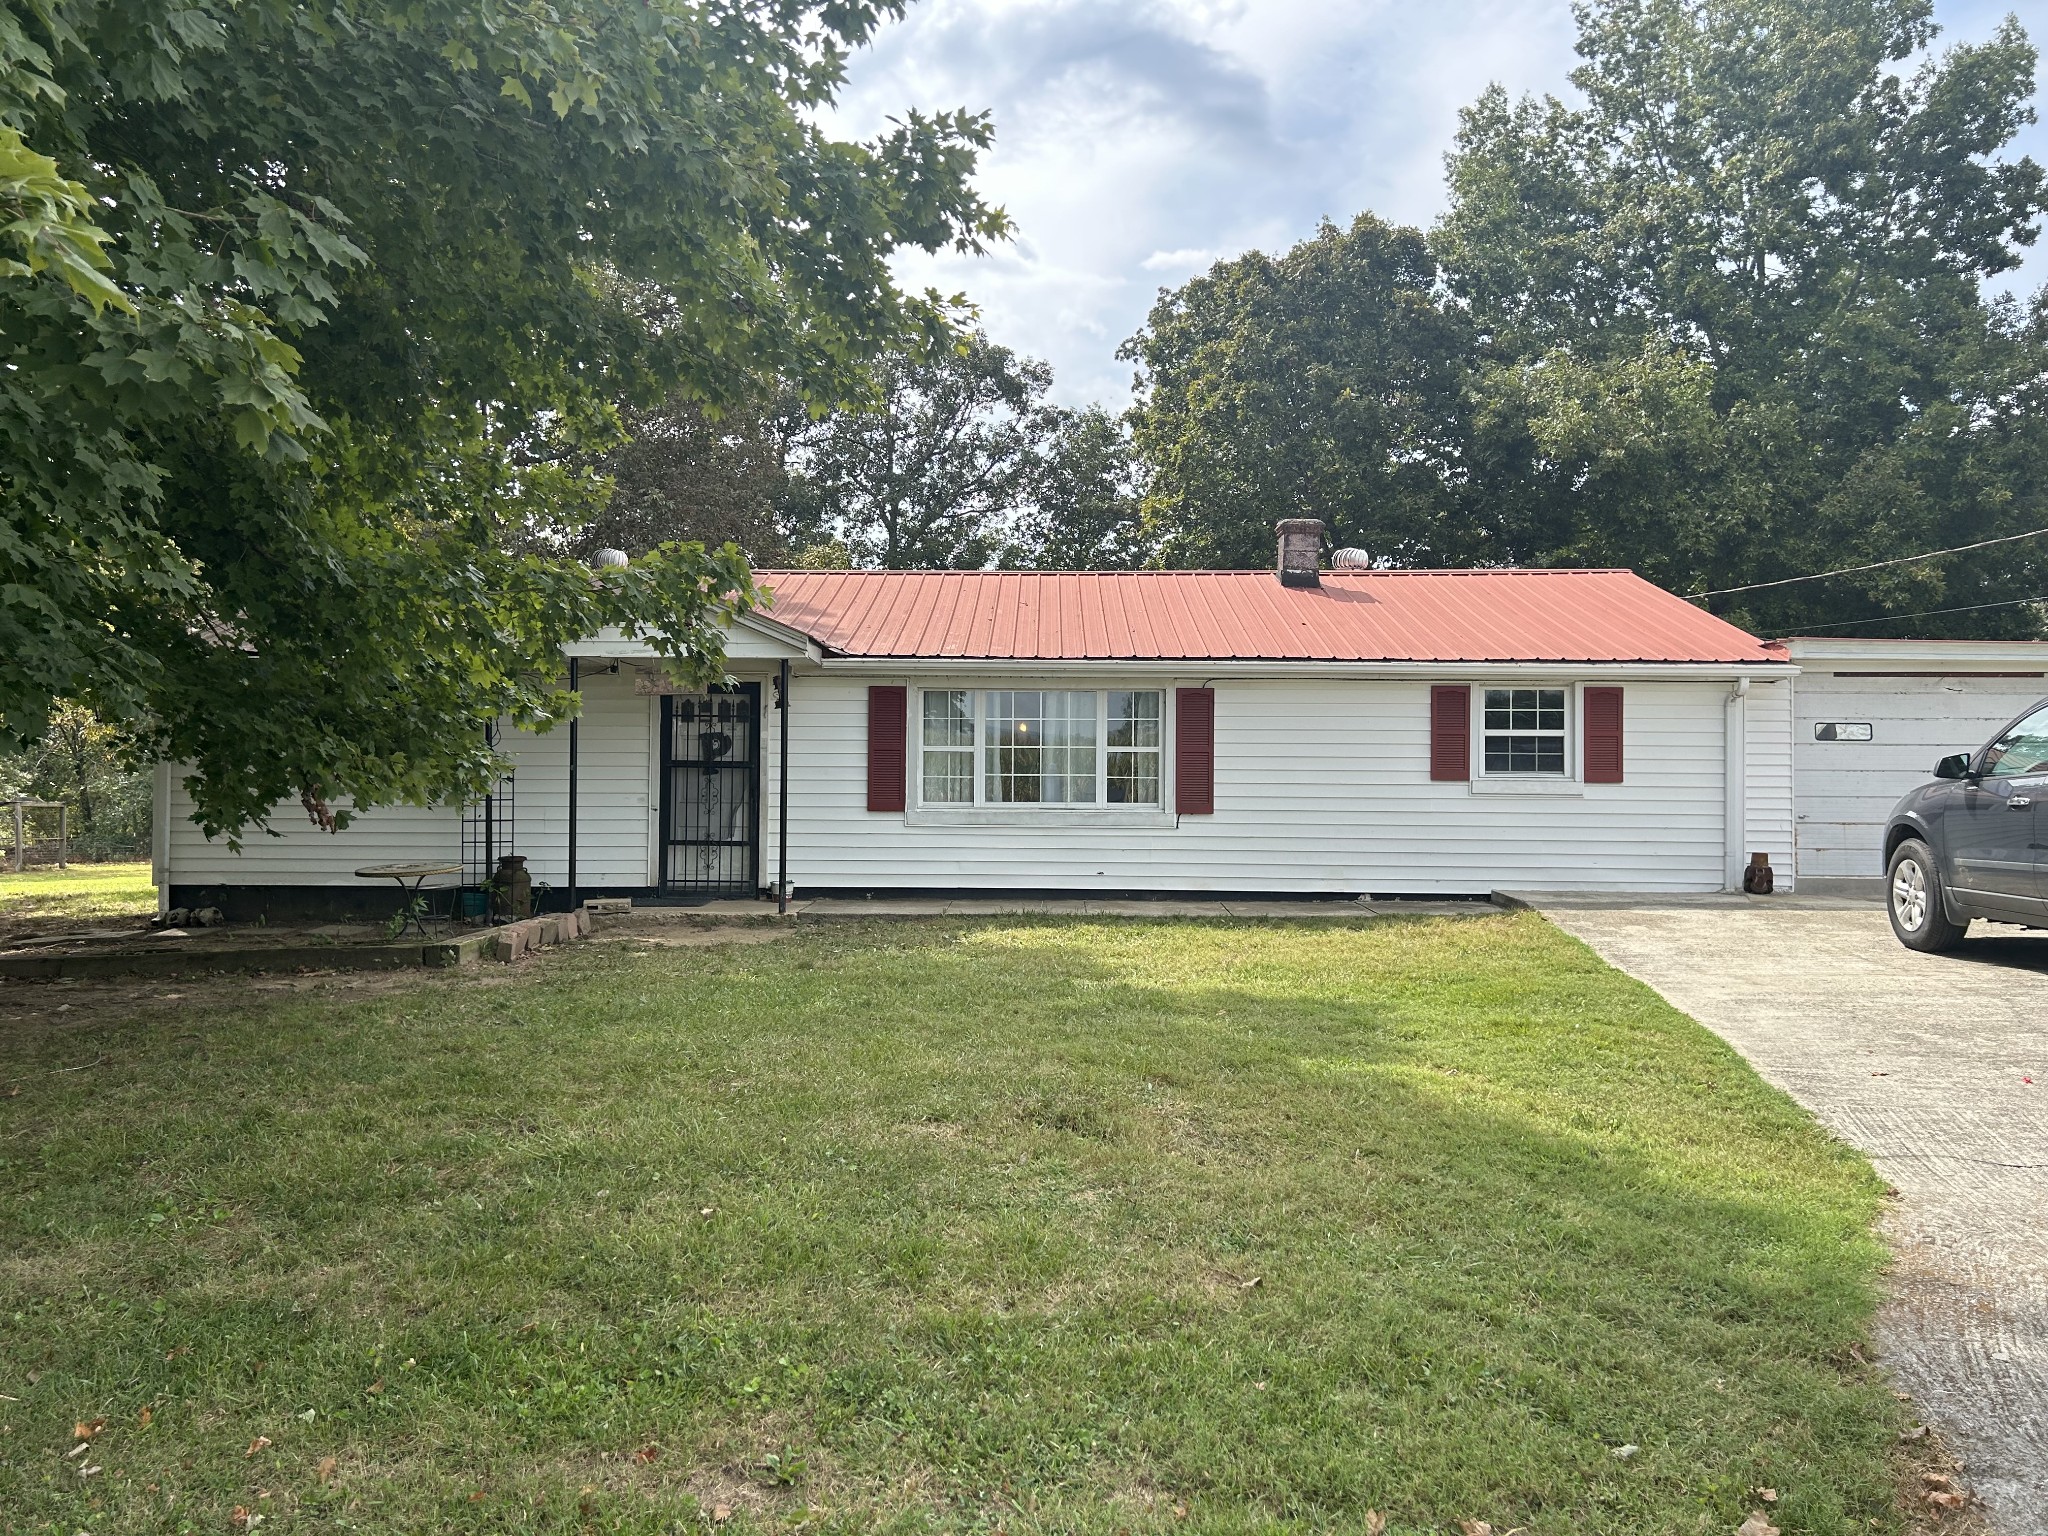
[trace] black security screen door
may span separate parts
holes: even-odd
[[[718,690],[695,696],[665,696],[662,700],[663,768],[662,799],[663,848],[662,887],[666,894],[688,897],[752,896],[758,888],[759,831],[757,810],[760,733],[759,684],[742,684],[731,690]]]

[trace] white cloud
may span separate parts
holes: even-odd
[[[1494,80],[1514,91],[1566,92],[1575,31],[1564,0],[958,0],[923,0],[852,61],[847,90],[829,120],[836,131],[866,137],[906,107],[990,109],[997,137],[978,178],[985,195],[1006,207],[1019,227],[1016,242],[985,257],[906,255],[899,270],[907,283],[969,294],[998,340],[1053,362],[1062,400],[1123,402],[1131,379],[1115,348],[1139,327],[1160,289],[1250,248],[1279,249],[1310,234],[1323,216],[1343,222],[1366,208],[1398,222],[1428,225],[1443,209],[1442,167],[1461,108]],[[1987,37],[2010,0],[1936,0],[1949,41]],[[2017,282],[2032,285],[2048,277],[2047,252]],[[2029,131],[2037,159],[2048,150],[2048,129]]]
[[[1206,268],[1218,261],[1218,252],[1206,249],[1183,248],[1171,251],[1155,251],[1139,264],[1144,270],[1154,272],[1185,273]]]

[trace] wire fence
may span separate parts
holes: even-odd
[[[117,837],[78,830],[74,811],[53,802],[25,801],[17,802],[0,800],[0,872],[58,867],[62,865],[131,862],[149,858],[151,851],[147,837]]]

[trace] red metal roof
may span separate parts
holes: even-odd
[[[811,637],[828,651],[851,656],[1066,661],[1099,659],[1503,662],[1786,663],[1787,654],[1625,570],[1325,571],[1319,587],[1289,588],[1265,571],[1076,573],[840,571],[762,571],[756,580],[774,594],[766,616]]]

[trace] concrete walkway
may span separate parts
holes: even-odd
[[[809,918],[1033,915],[1357,920],[1390,915],[1473,916],[1493,914],[1498,909],[1482,901],[1397,900],[1393,901],[1249,899],[1221,900],[993,897],[931,898],[918,897],[802,898],[790,901],[788,915]],[[722,900],[690,906],[632,908],[636,919],[664,913],[684,918],[721,919],[775,917],[774,902],[758,900]]]
[[[1978,922],[1962,953],[1919,956],[1896,943],[1879,903],[1878,883],[1816,882],[1822,889],[1779,898],[1523,897],[1565,930],[1714,1030],[1837,1134],[1863,1150],[1900,1194],[1885,1223],[1897,1259],[1875,1342],[1894,1377],[1963,1457],[1969,1478],[2003,1536],[2048,1536],[2048,935]]]

